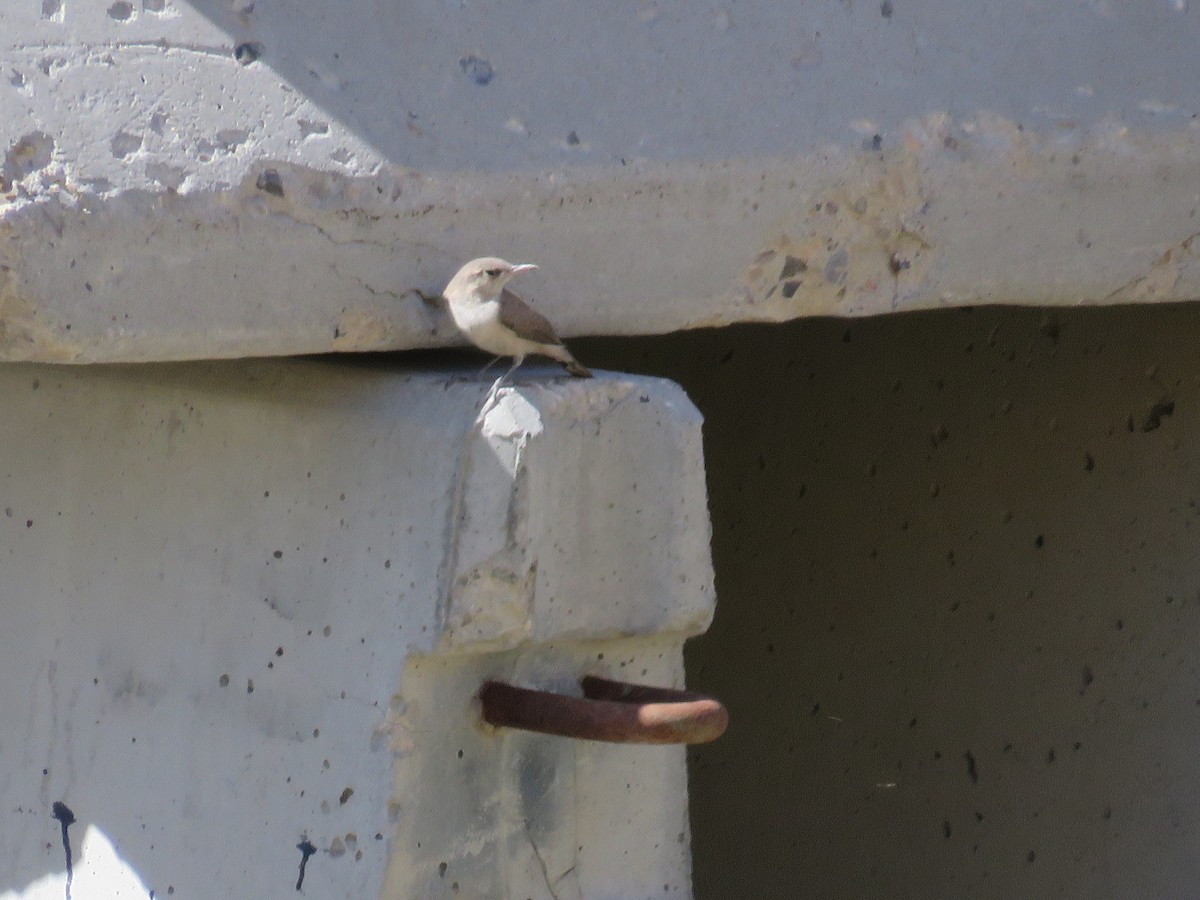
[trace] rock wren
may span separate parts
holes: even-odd
[[[575,359],[563,344],[549,321],[506,288],[506,284],[518,273],[538,268],[532,264],[515,265],[498,258],[484,257],[467,262],[449,282],[443,294],[453,321],[475,346],[493,354],[512,357],[515,364],[497,382],[497,386],[519,367],[528,354],[542,355],[560,362],[572,376],[588,378],[593,374]]]

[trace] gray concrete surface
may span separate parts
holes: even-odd
[[[565,334],[638,334],[747,320],[781,320],[822,313],[853,315],[989,301],[1061,305],[1189,299],[1200,295],[1200,270],[1193,253],[1200,180],[1194,83],[1200,75],[1200,9],[1184,0],[1129,5],[1101,0],[1052,5],[933,2],[682,4],[636,0],[594,6],[429,0],[397,6],[368,2],[288,4],[273,0],[117,0],[108,4],[49,0],[5,5],[0,17],[0,358],[73,362],[197,358],[429,346],[455,342],[458,336],[416,299],[415,291],[436,292],[464,259],[490,252],[543,265],[525,289]]]
[[[713,599],[698,415],[679,389],[661,380],[601,373],[589,382],[525,371],[477,426],[473,420],[491,381],[468,370],[413,371],[390,363],[309,360],[161,366],[0,365],[0,407],[8,424],[0,464],[0,615],[0,897],[10,900],[119,897],[282,898],[304,895],[341,898],[690,896],[687,803],[683,750],[580,743],[483,727],[474,694],[487,677],[575,693],[583,673],[679,687],[684,638],[708,625]]]
[[[1200,737],[1200,468],[1200,307],[1186,306],[1055,311],[980,308],[846,322],[825,319],[770,328],[748,326],[649,340],[584,342],[576,349],[587,362],[677,377],[704,413],[719,607],[711,631],[687,645],[689,683],[714,692],[729,703],[733,724],[721,742],[693,750],[690,775],[697,898],[1076,898],[1080,900],[1193,897],[1200,874],[1200,807],[1194,761]]]

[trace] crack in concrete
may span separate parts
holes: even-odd
[[[470,428],[466,431],[460,455],[460,460],[451,489],[448,519],[444,530],[442,565],[439,574],[440,586],[437,616],[439,633],[444,634],[448,626],[458,563],[459,528],[465,511],[466,486],[473,466],[473,446],[482,424],[477,416]]]
[[[314,229],[323,237],[335,246],[346,246],[356,244],[390,250],[394,248],[393,242],[368,239],[359,237],[344,239],[339,239],[315,221],[300,219],[292,214],[288,214],[288,218],[302,226],[307,226]]]
[[[400,300],[414,293],[423,298],[424,296],[419,289],[411,288],[401,291],[397,291],[390,289],[378,289],[356,274],[343,272],[335,260],[331,265],[334,272],[339,278],[351,280],[360,286],[373,296],[385,296],[396,300]]]
[[[572,853],[573,861],[571,867],[561,876],[559,880],[576,870],[579,863],[579,853],[582,848],[579,839],[579,830],[583,821],[584,810],[582,804],[582,799],[578,784],[580,741],[572,742],[572,771],[573,782],[571,791],[572,795],[574,815],[571,822],[572,832]]]
[[[1150,265],[1148,271],[1125,282],[1104,296],[1101,304],[1115,303],[1122,294],[1133,294],[1139,286],[1145,284],[1156,272],[1171,263],[1173,254],[1178,251],[1189,253],[1195,240],[1200,237],[1200,232],[1194,232],[1182,240],[1170,246],[1157,257]],[[1179,280],[1178,266],[1175,273],[1175,281]],[[1081,305],[1084,300],[1078,301]]]
[[[538,846],[533,838],[529,824],[528,819],[524,819],[524,831],[538,863],[546,886],[553,900],[561,900],[554,887],[561,879],[575,869],[574,865],[552,882],[549,873],[547,864],[540,851]]]
[[[89,51],[139,49],[147,49],[163,51],[180,51],[225,59],[234,59],[234,45],[227,46],[199,44],[176,44],[163,39],[150,41],[119,41],[90,43],[83,46]],[[42,44],[22,44],[10,45],[9,49],[15,52],[76,52],[81,48],[76,44],[66,44],[44,43]]]

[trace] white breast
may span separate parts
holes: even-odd
[[[450,311],[456,326],[465,333],[474,344],[485,351],[502,356],[523,356],[537,351],[538,345],[519,337],[500,323],[500,305],[498,299],[474,304],[464,307],[452,307]]]

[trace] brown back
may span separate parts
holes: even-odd
[[[506,288],[502,291],[500,299],[500,322],[524,339],[544,344],[556,345],[561,343],[550,322],[543,316],[533,309],[517,295]]]

